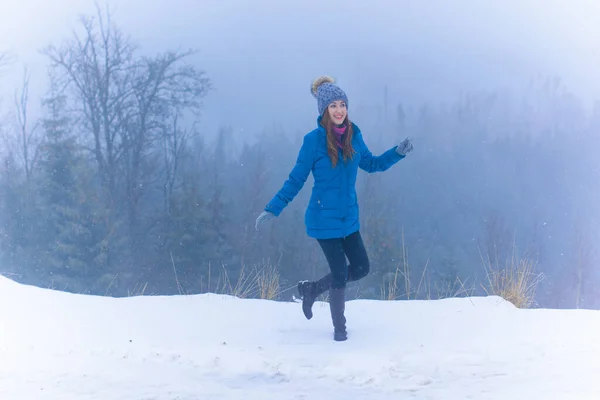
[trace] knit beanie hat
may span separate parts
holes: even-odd
[[[335,80],[331,77],[327,76],[321,76],[313,81],[311,88],[312,95],[317,99],[318,105],[318,109],[319,115],[323,115],[326,108],[334,101],[341,100],[345,102],[348,107],[348,100],[344,91],[336,85],[334,85]]]

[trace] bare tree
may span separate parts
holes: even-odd
[[[0,72],[2,72],[2,70],[13,62],[14,62],[15,58],[14,54],[10,52],[6,51],[0,51]]]
[[[8,66],[13,60],[13,58],[11,54],[7,52],[0,52],[0,77],[3,72],[6,66]],[[6,150],[7,144],[10,140],[7,136],[6,138],[6,132],[3,131],[1,124],[0,127],[0,133],[2,137],[2,141],[4,142],[4,147]]]
[[[162,140],[164,155],[164,182],[163,186],[164,208],[164,215],[167,220],[170,214],[172,197],[180,168],[180,164],[185,151],[190,140],[195,136],[196,132],[193,128],[189,129],[180,127],[180,116],[177,114],[172,117],[171,124],[165,124],[162,136]]]
[[[28,110],[29,98],[29,82],[30,76],[26,67],[23,77],[23,83],[20,93],[16,91],[14,99],[16,110],[16,114],[19,130],[18,134],[19,138],[19,153],[23,163],[27,183],[30,184],[33,169],[39,157],[39,152],[40,136],[36,133],[39,126],[37,122],[32,124],[29,118]]]
[[[8,57],[7,53],[3,52],[0,52],[0,68],[2,68],[6,65],[8,64]]]
[[[82,127],[85,132],[91,134],[89,150],[95,157],[100,175],[110,202],[114,201],[115,189],[118,173],[118,162],[123,152],[123,145],[119,138],[119,133],[125,128],[121,124],[130,107],[128,99],[132,92],[132,80],[135,69],[133,55],[135,47],[111,22],[109,13],[106,22],[102,13],[98,10],[98,20],[85,16],[80,19],[85,34],[81,37],[75,32],[73,38],[61,47],[50,46],[43,51],[49,58],[53,67],[63,72],[64,86],[72,88],[77,102],[82,107],[78,110],[82,115]]]
[[[130,225],[135,226],[137,222],[137,207],[152,170],[144,170],[144,165],[149,166],[145,159],[151,152],[154,147],[158,147],[170,140],[173,146],[171,156],[179,157],[186,144],[187,139],[192,131],[180,130],[179,126],[183,113],[189,110],[196,112],[201,108],[201,100],[210,88],[209,83],[204,73],[189,65],[178,65],[193,52],[168,52],[152,58],[144,57],[137,63],[132,89],[132,108],[123,125],[128,128],[122,131],[126,161],[126,196],[128,200]],[[177,159],[172,157],[169,164],[164,166],[169,169],[170,178],[174,179],[177,172]],[[175,127],[172,133],[165,127],[166,123]]]
[[[98,6],[95,17],[81,17],[82,33],[74,33],[72,38],[59,47],[50,46],[43,51],[51,60],[51,65],[61,76],[63,86],[71,91],[81,130],[86,139],[82,145],[95,159],[103,191],[106,212],[105,227],[107,238],[114,237],[120,226],[128,228],[128,244],[131,254],[137,251],[152,227],[151,222],[144,227],[140,218],[140,201],[150,186],[163,184],[164,168],[168,168],[167,179],[173,182],[177,173],[176,161],[185,146],[185,134],[179,128],[183,116],[189,111],[196,112],[201,108],[201,100],[209,88],[208,78],[194,67],[183,62],[192,52],[180,52],[172,51],[148,57],[136,56],[136,44],[113,23],[110,11],[103,12]],[[177,141],[164,166],[160,162],[165,142]],[[103,248],[111,249],[107,241]],[[175,124],[175,133],[170,127]]]
[[[131,109],[130,97],[133,91],[133,77],[135,73],[134,43],[112,24],[110,12],[105,16],[97,6],[96,18],[85,16],[80,17],[83,35],[74,32],[72,38],[59,47],[51,45],[42,52],[50,59],[50,67],[54,70],[61,85],[72,94],[73,113],[76,113],[82,135],[81,145],[96,161],[102,192],[100,196],[104,201],[103,220],[103,236],[96,260],[101,265],[109,266],[113,264],[113,256],[119,243],[118,230],[118,223],[122,209],[119,205],[118,190],[118,182],[120,178],[120,161],[122,157],[124,144],[121,139],[122,132],[128,127],[122,125]]]

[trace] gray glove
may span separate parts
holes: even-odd
[[[396,148],[396,152],[401,155],[405,155],[412,151],[413,150],[413,146],[411,141],[410,138],[405,138]]]
[[[255,229],[258,231],[261,224],[269,220],[276,218],[276,217],[273,213],[265,211],[264,211],[256,218]]]

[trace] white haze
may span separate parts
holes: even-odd
[[[144,51],[155,52],[177,47],[198,49],[197,62],[211,77],[214,89],[206,99],[202,122],[206,134],[211,135],[223,124],[230,125],[240,134],[251,135],[275,123],[286,126],[286,130],[303,132],[313,127],[316,110],[315,103],[308,90],[309,82],[318,74],[332,74],[349,93],[351,111],[356,115],[380,105],[385,85],[392,100],[414,105],[426,100],[450,100],[468,90],[507,88],[517,89],[534,76],[559,76],[567,86],[589,105],[600,96],[600,79],[596,78],[600,67],[600,5],[594,0],[569,2],[554,0],[520,1],[493,0],[485,1],[466,0],[455,2],[389,1],[354,2],[345,0],[301,1],[248,0],[190,2],[186,0],[121,0],[110,2],[117,24],[138,41]],[[32,98],[37,98],[45,89],[45,60],[37,51],[52,42],[57,44],[70,35],[80,13],[94,14],[94,2],[77,0],[3,0],[0,9],[0,49],[8,49],[18,58],[0,81],[5,105],[20,85],[23,65],[27,63],[32,73]]]

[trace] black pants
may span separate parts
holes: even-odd
[[[329,265],[331,273],[331,288],[336,289],[345,288],[347,282],[356,281],[364,277],[369,273],[370,267],[369,260],[360,232],[356,232],[346,237],[333,239],[319,239],[318,241],[325,255]],[[347,256],[349,264],[345,261]]]

